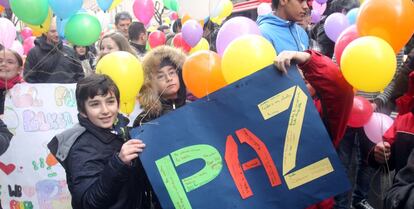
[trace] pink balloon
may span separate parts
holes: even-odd
[[[338,38],[336,43],[335,44],[334,52],[338,64],[340,67],[340,62],[343,51],[349,43],[358,38],[359,38],[359,36],[356,25],[353,25],[344,30]]]
[[[313,10],[321,15],[323,14],[327,7],[327,4],[325,3],[321,4],[316,1],[313,1],[312,4],[312,10]]]
[[[24,40],[23,44],[24,54],[27,55],[31,49],[35,46],[34,42],[36,38],[37,37],[31,36]]]
[[[24,40],[29,37],[33,35],[32,33],[32,29],[28,27],[26,27],[21,30],[21,35],[23,39]]]
[[[14,24],[9,20],[5,18],[0,18],[0,44],[2,44],[5,48],[9,49],[12,45],[16,37],[16,30]]]
[[[134,4],[133,5],[133,12],[137,19],[145,25],[147,25],[150,21],[154,15],[154,4],[152,0],[135,0]]]
[[[373,113],[372,117],[370,119],[367,124],[364,125],[364,130],[366,135],[372,142],[376,144],[382,141],[383,139],[383,134],[390,128],[393,123],[393,119],[391,118],[387,115],[380,113]]]
[[[263,15],[268,14],[272,12],[271,5],[270,3],[262,3],[257,7],[257,11],[258,15]]]
[[[22,56],[23,56],[24,52],[24,50],[22,44],[17,40],[15,40],[10,48],[11,49],[15,51]]]
[[[178,14],[176,12],[172,12],[170,15],[170,19],[173,20],[177,20],[178,18]]]
[[[257,24],[252,20],[246,17],[242,17],[240,16],[238,17],[234,17],[229,20],[223,24],[223,25],[220,29],[217,36],[216,43],[217,53],[221,56],[223,56],[223,54],[228,45],[235,39],[241,36],[246,35],[252,34],[253,35],[261,35],[260,29],[259,28]]]

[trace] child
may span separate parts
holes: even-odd
[[[186,89],[182,77],[181,69],[186,57],[184,53],[180,50],[169,46],[159,46],[147,53],[143,60],[143,65],[145,81],[138,97],[143,112],[134,120],[134,127],[140,126],[143,123],[145,123],[157,118],[186,104]]]
[[[7,92],[7,90],[12,88],[15,84],[23,82],[21,75],[23,63],[23,61],[20,55],[16,52],[8,49],[5,49],[0,51],[0,115],[4,113],[4,108],[5,96]]]
[[[151,193],[147,178],[138,157],[146,146],[141,140],[128,138],[128,132],[124,129],[129,120],[118,113],[120,96],[119,90],[111,78],[106,75],[98,75],[94,74],[79,81],[76,88],[77,107],[79,112],[78,117],[79,123],[72,128],[54,137],[48,145],[51,152],[65,168],[68,186],[72,196],[72,205],[73,209],[109,208],[130,209],[151,208],[151,198],[145,195]]]

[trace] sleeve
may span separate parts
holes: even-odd
[[[405,167],[398,172],[395,177],[392,187],[387,191],[384,202],[384,208],[394,209],[401,208],[407,209],[414,208],[414,151],[412,151]]]
[[[311,50],[305,51],[311,54],[311,58],[305,63],[299,65],[300,69],[302,70],[306,80],[310,83],[315,90],[321,102],[323,119],[326,125],[335,146],[338,146],[345,132],[350,112],[352,107],[354,94],[352,86],[348,83],[342,75],[337,65],[329,58],[317,52]]]
[[[124,164],[118,157],[115,152],[112,157],[110,157],[108,162],[95,156],[101,156],[98,152],[98,150],[91,146],[77,146],[75,150],[73,147],[69,156],[67,165],[68,167],[70,181],[69,186],[74,204],[77,208],[92,209],[107,208],[111,205],[118,199],[117,197],[122,187],[128,179],[131,172],[132,168]],[[84,157],[86,156],[92,156],[90,157]]]
[[[3,122],[4,121],[0,120],[0,155],[1,155],[6,151],[9,146],[10,141],[13,136],[13,134],[9,131],[7,127]]]
[[[35,77],[36,73],[34,73],[35,69],[32,68],[35,67],[35,66],[37,62],[35,54],[36,54],[35,48],[31,49],[33,50],[30,50],[28,55],[25,61],[23,73],[24,77],[24,80],[29,83],[36,83],[36,81],[37,81]]]

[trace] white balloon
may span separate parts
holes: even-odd
[[[20,41],[16,40],[11,44],[13,45],[9,48],[15,51],[22,56],[23,56],[24,52],[24,50],[22,44],[21,45]]]
[[[272,9],[270,3],[262,3],[257,7],[257,11],[258,15],[264,15],[268,14],[272,12]]]
[[[217,9],[221,0],[178,0],[178,1],[180,9],[179,13],[181,17],[182,16],[187,13],[192,19],[199,20],[203,20],[208,17],[213,15]]]

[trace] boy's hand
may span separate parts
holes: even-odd
[[[138,157],[139,154],[142,153],[143,149],[145,148],[145,144],[140,140],[136,139],[131,139],[129,140],[123,144],[119,153],[118,156],[121,160],[121,161],[127,165],[130,165],[132,160],[133,160]]]
[[[283,72],[285,75],[287,72],[287,68],[289,68],[292,62],[295,62],[295,64],[300,64],[304,63],[309,60],[311,56],[310,54],[305,52],[289,51],[284,51],[278,55],[275,60],[274,63],[278,70]]]
[[[374,156],[376,161],[380,163],[385,163],[385,161],[389,159],[391,152],[391,147],[389,143],[387,142],[380,142],[378,143],[377,143],[374,149]]]

